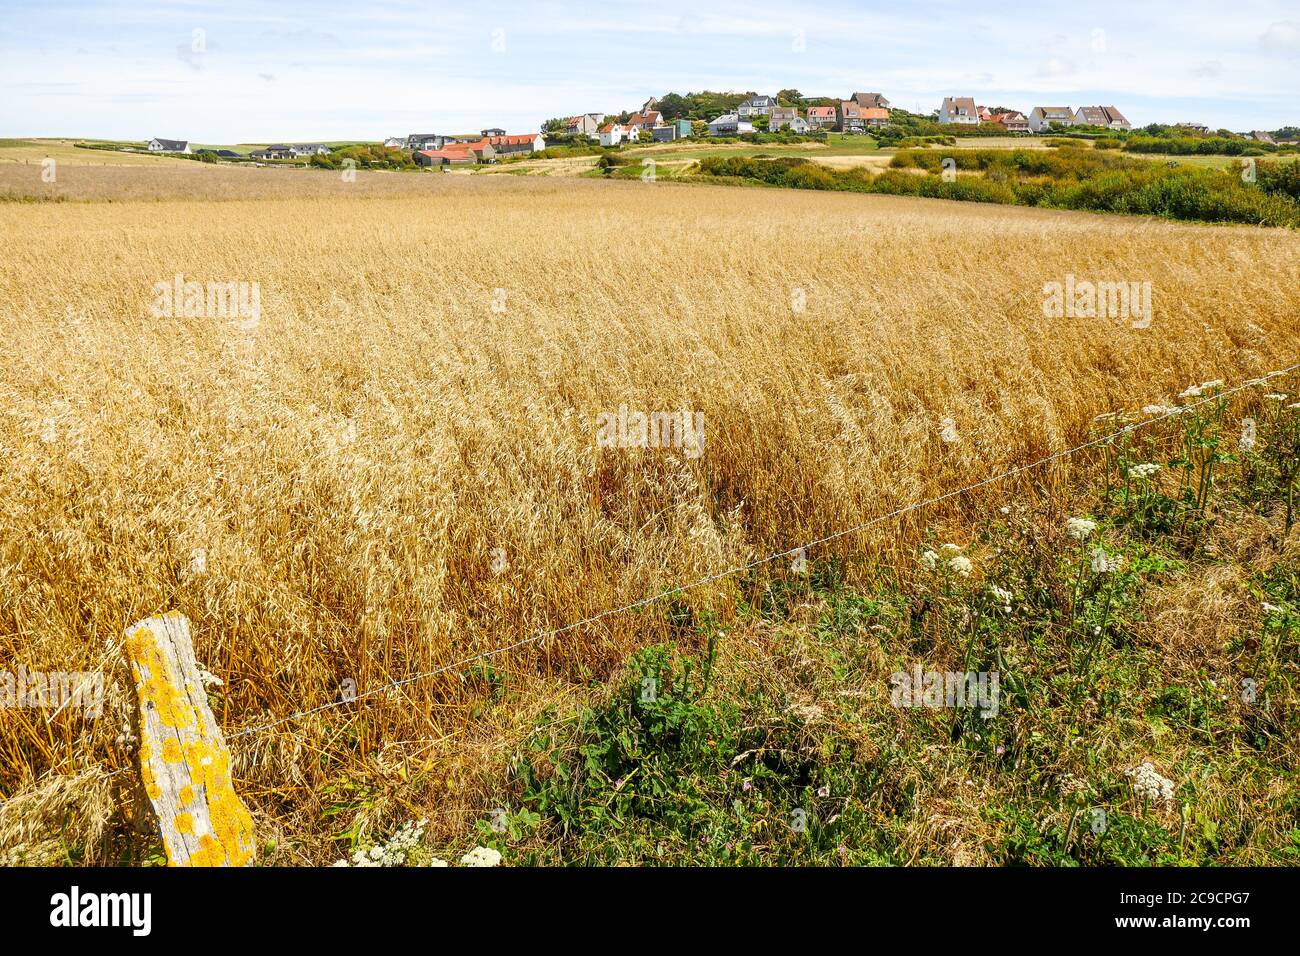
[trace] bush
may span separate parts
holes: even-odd
[[[742,178],[766,184],[796,188],[883,193],[969,201],[1149,215],[1188,220],[1300,227],[1300,206],[1293,197],[1300,188],[1300,163],[1264,167],[1260,187],[1245,184],[1237,172],[1166,166],[1109,152],[1065,148],[1054,151],[954,150],[951,157],[935,150],[900,150],[891,161],[892,168],[875,177],[861,169],[837,170],[800,158],[765,159],[738,157],[716,157],[700,160],[699,171],[712,176]],[[958,170],[986,175],[963,175],[948,183],[938,175],[946,158],[952,158]],[[921,169],[927,176],[903,171]]]
[[[1257,164],[1256,169],[1257,184],[1264,193],[1287,196],[1300,203],[1300,160],[1287,163],[1275,163]]]

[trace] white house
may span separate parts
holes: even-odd
[[[324,155],[330,154],[330,148],[323,144],[313,143],[315,144],[294,144],[291,148],[291,153],[294,157]]]
[[[779,131],[784,127],[788,127],[791,132],[804,133],[808,132],[808,123],[799,115],[796,107],[782,107],[778,106],[772,108],[768,115],[769,121],[768,130],[775,132]]]
[[[154,138],[149,141],[148,146],[148,150],[154,152],[161,152],[185,154],[190,154],[191,150],[187,141],[176,141],[158,138]]]
[[[977,107],[972,97],[945,97],[938,116],[938,122],[942,124],[951,124],[976,125],[980,122]]]
[[[1034,132],[1042,132],[1048,130],[1054,124],[1065,126],[1072,126],[1074,121],[1072,108],[1066,106],[1038,106],[1033,108],[1028,118],[1028,128]]]
[[[395,148],[399,149],[407,147],[407,137],[390,137],[385,139],[383,144],[385,148]]]
[[[599,139],[601,147],[610,147],[619,145],[623,140],[626,134],[626,130],[621,124],[612,122],[606,124],[599,129]]]
[[[708,127],[710,136],[733,136],[753,132],[753,124],[740,118],[736,113],[729,113],[720,116],[709,122]]]
[[[772,96],[755,95],[742,102],[737,109],[738,118],[745,119],[758,115],[769,115],[772,109],[778,106],[777,101]]]

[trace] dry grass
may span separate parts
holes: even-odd
[[[345,678],[364,691],[826,533],[1066,445],[1101,411],[1170,397],[1191,381],[1259,374],[1295,358],[1300,250],[1291,234],[870,196],[523,178],[372,174],[342,185],[333,174],[178,167],[147,176],[127,170],[73,170],[56,188],[70,198],[126,201],[0,205],[7,254],[0,275],[0,619],[0,660],[53,671],[110,667],[112,713],[89,725],[77,715],[0,711],[0,794],[48,787],[48,776],[130,765],[113,743],[125,713],[124,670],[113,648],[125,625],[172,607],[194,620],[199,661],[224,679],[217,715],[229,733],[335,699]],[[342,707],[235,742],[242,783],[263,831],[298,834],[303,861],[325,858],[310,836],[340,779],[369,781],[376,806],[414,804],[444,833],[461,824],[495,752],[571,686],[607,673],[631,648],[672,634],[657,615],[619,615],[492,663],[514,681],[509,705],[492,706],[486,688],[449,672],[357,711]],[[1156,322],[1144,331],[1113,320],[1044,320],[1040,288],[1066,276],[1152,282]],[[622,405],[646,411],[685,408],[705,414],[704,456],[596,448],[594,417]],[[260,282],[262,319],[252,331],[231,320],[150,318],[151,285],[180,273],[188,279]],[[728,612],[736,593],[726,580],[684,596]],[[843,548],[904,546],[886,527],[871,541],[845,539]],[[401,790],[416,768],[436,781],[437,795]],[[940,439],[943,417],[954,418],[961,443]],[[190,572],[192,550],[206,550],[207,574]],[[493,548],[505,549],[506,573],[490,571]],[[221,201],[155,201],[186,191]],[[805,290],[807,311],[791,311],[793,288]],[[494,290],[505,289],[506,312],[493,312]],[[0,189],[26,190],[0,169]]]
[[[168,164],[187,162],[181,160],[143,152],[133,153],[77,147],[74,140],[48,139],[27,140],[0,140],[0,166],[27,166],[31,175],[39,181],[42,160],[54,159],[59,166],[108,167],[147,167],[151,169],[162,169]]]

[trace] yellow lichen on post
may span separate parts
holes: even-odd
[[[175,612],[136,623],[126,631],[126,649],[136,687],[139,708],[141,781],[156,813],[170,866],[241,866],[253,863],[255,842],[251,817],[232,786],[230,770],[231,756],[210,709],[194,655],[187,618]]]

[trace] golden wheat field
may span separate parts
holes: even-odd
[[[363,174],[350,185],[327,173],[205,169],[191,163],[171,170],[71,169],[48,190],[29,168],[0,169],[0,193],[66,201],[0,202],[0,660],[56,671],[105,671],[108,697],[103,718],[0,710],[0,834],[35,845],[51,820],[71,820],[91,863],[113,861],[109,832],[131,826],[126,737],[133,703],[119,641],[132,622],[175,608],[192,620],[199,662],[222,681],[212,697],[260,836],[293,843],[291,863],[332,860],[322,814],[340,786],[369,786],[373,813],[429,817],[433,833],[455,834],[480,810],[482,786],[540,714],[610,673],[633,649],[673,636],[671,621],[650,612],[622,613],[564,631],[568,624],[824,536],[1083,440],[1098,413],[1170,400],[1191,382],[1239,381],[1295,362],[1300,324],[1300,248],[1294,233],[861,195],[535,177]],[[1147,329],[1114,319],[1045,319],[1042,287],[1067,278],[1151,282],[1154,318]],[[621,409],[702,414],[702,453],[598,445],[598,417]],[[258,284],[259,317],[156,317],[154,285],[183,280]],[[355,704],[294,716],[335,701],[347,680],[363,692],[555,629],[561,633],[491,658],[513,687],[503,703],[453,668]],[[922,526],[918,518],[838,539],[832,548],[905,560]],[[677,598],[729,618],[740,595],[734,579],[717,579]],[[977,521],[1015,487],[991,489],[948,507],[952,528]],[[1036,480],[1068,484],[1068,462]]]

